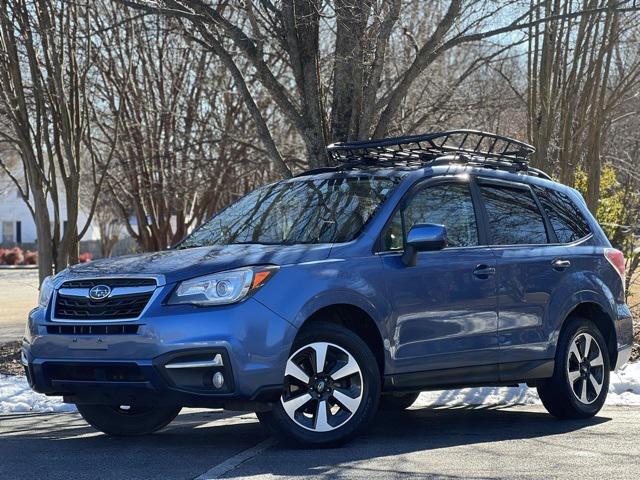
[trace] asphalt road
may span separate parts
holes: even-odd
[[[373,430],[340,449],[318,450],[291,449],[268,438],[252,414],[233,415],[224,413],[186,410],[165,430],[148,438],[114,439],[95,432],[75,414],[33,414],[0,416],[0,479],[121,479],[292,478],[320,477],[329,479],[486,478],[504,478],[637,479],[640,466],[640,407],[606,407],[597,418],[588,421],[560,422],[547,415],[541,407],[514,407],[503,409],[421,409],[398,413],[379,413]]]

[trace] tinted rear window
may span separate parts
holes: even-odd
[[[548,242],[544,220],[531,193],[528,189],[513,188],[500,185],[480,185],[483,200],[486,208],[491,239],[491,243],[495,245],[543,244]]]
[[[560,243],[570,243],[585,237],[591,233],[589,225],[580,210],[567,195],[561,192],[537,186],[533,186],[534,190],[540,201],[550,221]]]

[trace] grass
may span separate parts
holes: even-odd
[[[24,370],[20,362],[20,342],[10,342],[0,345],[0,375],[24,375]]]

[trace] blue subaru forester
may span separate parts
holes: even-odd
[[[39,306],[30,313],[21,356],[32,388],[47,395],[64,396],[94,428],[112,435],[145,435],[167,426],[184,406],[252,410],[271,432],[295,443],[320,446],[335,445],[350,439],[370,423],[379,407],[390,409],[408,408],[423,390],[482,385],[513,385],[523,381],[536,388],[547,410],[556,417],[570,419],[591,417],[601,409],[607,395],[610,371],[628,361],[632,344],[632,322],[624,291],[624,257],[612,247],[577,191],[552,181],[546,174],[527,165],[532,146],[508,138],[466,129],[418,136],[330,145],[327,152],[335,165],[257,189],[233,203],[169,251],[102,260],[70,268],[42,283]]]

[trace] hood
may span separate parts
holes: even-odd
[[[328,259],[332,244],[304,245],[234,245],[201,247],[181,250],[171,250],[118,257],[111,259],[103,259],[70,267],[61,275],[66,279],[77,277],[91,277],[135,274],[144,275],[164,275],[167,284],[199,276],[246,266],[268,264],[283,265]]]

